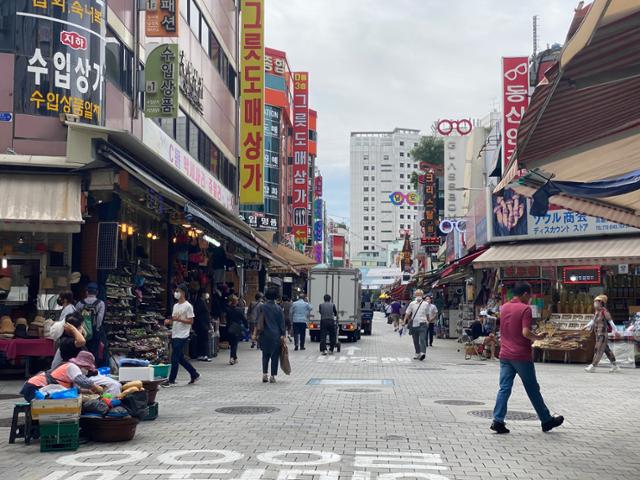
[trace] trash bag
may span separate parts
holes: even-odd
[[[143,390],[143,391],[134,392],[128,395],[121,399],[122,405],[129,413],[133,417],[137,418],[141,420],[147,415],[147,411],[148,397],[147,392]]]
[[[286,375],[290,375],[291,371],[291,367],[289,359],[288,348],[285,340],[281,340],[280,351],[280,361],[281,369]]]
[[[73,399],[78,398],[79,394],[78,389],[74,387],[68,389],[57,391],[51,392],[47,395],[49,399]]]
[[[82,403],[82,414],[98,414],[102,416],[106,415],[109,410],[109,406],[104,402],[98,399],[93,400],[87,400]]]
[[[130,415],[127,409],[121,406],[119,406],[111,409],[106,415],[108,417],[116,417],[120,418],[123,417],[127,417]]]

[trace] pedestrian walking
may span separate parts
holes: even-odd
[[[335,305],[331,301],[331,296],[327,294],[324,297],[324,302],[319,306],[320,320],[320,352],[326,356],[327,354],[326,338],[328,333],[330,340],[329,353],[333,354],[335,348],[337,343],[337,325],[336,325],[338,313]]]
[[[184,348],[189,338],[195,315],[193,307],[187,300],[188,289],[186,285],[182,284],[174,290],[174,297],[176,301],[173,307],[172,318],[165,320],[165,325],[172,327],[171,335],[172,339],[171,368],[168,381],[161,386],[166,387],[171,387],[177,385],[176,380],[180,364],[190,375],[190,379],[189,384],[193,384],[200,378],[200,374],[196,370],[185,357],[184,352]]]
[[[594,317],[583,329],[595,332],[596,341],[593,360],[591,364],[585,368],[586,371],[592,373],[598,365],[605,353],[611,364],[610,373],[619,372],[620,368],[617,363],[616,358],[608,344],[608,326],[610,326],[615,336],[619,335],[611,316],[606,306],[608,299],[607,295],[598,295],[594,301],[594,308],[595,312]]]
[[[247,320],[244,313],[244,309],[239,304],[239,300],[236,295],[232,295],[229,299],[229,303],[226,314],[227,322],[227,330],[230,348],[230,365],[234,365],[238,363],[237,350],[239,341],[243,338],[245,329],[247,328]]]
[[[196,357],[199,361],[212,362],[208,355],[209,351],[208,345],[210,335],[212,328],[211,320],[208,302],[208,293],[200,290],[200,286],[198,282],[194,282],[190,286],[192,302],[195,317],[194,318],[193,329],[196,334]]]
[[[259,292],[255,294],[255,299],[250,304],[248,308],[247,314],[247,318],[252,339],[251,348],[256,348],[256,339],[258,338],[257,331],[258,315],[259,307],[264,303],[263,294]]]
[[[301,294],[296,301],[292,304],[290,312],[293,328],[295,351],[299,350],[305,350],[306,331],[310,314],[312,310],[312,306],[307,301],[306,294]]]
[[[435,333],[435,327],[438,317],[438,308],[433,303],[432,294],[429,293],[425,298],[425,302],[427,303],[428,314],[427,337],[428,346],[432,347],[434,339]]]
[[[402,306],[399,300],[394,300],[389,306],[389,318],[394,327],[394,331],[397,332],[400,327],[400,314]]]
[[[292,304],[291,299],[287,296],[282,296],[281,308],[282,308],[285,320],[285,326],[287,334],[288,341],[291,343],[293,340],[293,334],[291,314],[291,310]]]
[[[532,319],[532,310],[528,304],[531,296],[531,286],[525,282],[517,282],[514,287],[514,296],[511,301],[503,305],[500,310],[501,318],[500,330],[501,336],[499,389],[493,414],[494,418],[490,428],[498,434],[510,433],[505,423],[508,400],[511,394],[515,375],[519,376],[527,394],[541,422],[543,432],[547,432],[561,425],[565,417],[551,415],[540,392],[540,388],[536,376],[535,368],[532,358],[532,342],[544,338],[545,333],[536,334],[531,331]]]
[[[429,319],[435,306],[425,301],[424,293],[421,289],[415,290],[415,300],[408,305],[404,318],[404,324],[408,325],[413,339],[415,354],[414,358],[422,361],[426,358],[427,336]]]
[[[106,331],[103,327],[103,322],[106,310],[105,303],[101,299],[97,298],[98,290],[98,285],[94,282],[87,283],[87,294],[85,299],[77,303],[76,307],[76,311],[80,312],[84,320],[83,325],[84,331],[83,335],[86,340],[86,348],[93,354],[98,367],[108,366],[109,362],[108,345],[108,339]]]
[[[258,306],[257,319],[257,331],[262,354],[263,382],[276,383],[276,378],[278,371],[281,343],[285,338],[285,328],[284,315],[282,310],[275,302],[278,297],[278,289],[275,287],[269,287],[265,293],[266,302]],[[270,367],[271,376],[268,375],[270,362]]]

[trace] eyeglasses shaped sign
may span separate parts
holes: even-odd
[[[466,221],[462,220],[452,220],[444,219],[440,222],[439,227],[440,231],[444,234],[450,234],[454,229],[460,233],[465,233],[467,225],[466,226]]]
[[[470,119],[456,120],[451,120],[446,119],[440,120],[437,124],[437,130],[440,134],[444,136],[448,136],[452,134],[454,130],[460,135],[462,136],[470,134],[473,128],[473,125]]]
[[[395,192],[389,195],[390,200],[393,205],[398,206],[404,204],[405,202],[409,205],[413,206],[417,204],[419,200],[418,194],[414,192],[410,192],[406,194],[399,192]]]

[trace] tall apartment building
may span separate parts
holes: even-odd
[[[413,205],[407,201],[406,195],[412,193],[411,177],[412,173],[418,171],[418,164],[411,156],[411,151],[420,141],[420,130],[397,128],[389,132],[352,132],[350,143],[350,186],[351,252],[354,257],[361,253],[375,257],[386,258],[388,245],[401,238],[406,230],[413,230],[419,207],[417,202]],[[393,193],[402,193],[402,199],[399,194],[392,200]]]

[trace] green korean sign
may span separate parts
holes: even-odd
[[[178,111],[179,79],[179,53],[177,44],[162,44],[157,46],[149,53],[145,67],[145,100],[144,113],[147,118],[176,118]]]

